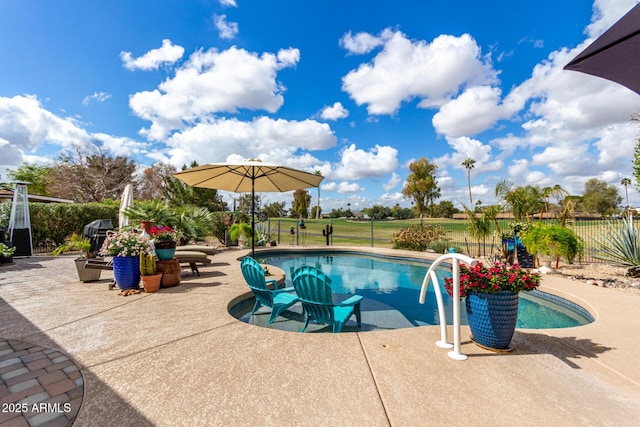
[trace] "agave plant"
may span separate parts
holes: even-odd
[[[630,221],[624,220],[616,224],[607,220],[605,231],[600,233],[598,237],[594,239],[595,247],[593,254],[594,257],[611,263],[615,265],[626,267],[631,267],[640,266],[640,243],[637,231]]]

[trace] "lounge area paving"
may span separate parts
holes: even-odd
[[[591,311],[597,321],[583,327],[549,330],[517,330],[513,341],[516,350],[504,355],[483,350],[470,342],[468,327],[462,327],[462,352],[470,357],[464,362],[449,359],[447,351],[434,346],[440,335],[438,326],[334,334],[288,332],[261,328],[237,320],[228,313],[228,307],[249,294],[241,275],[238,258],[249,252],[229,249],[212,257],[212,264],[199,268],[201,276],[185,274],[180,285],[153,293],[124,297],[107,287],[113,274],[105,270],[99,282],[79,283],[72,256],[23,258],[0,268],[0,377],[4,381],[0,393],[0,425],[149,426],[239,425],[427,426],[432,425],[590,425],[640,426],[640,340],[640,297],[614,289],[605,289],[551,275],[544,277],[542,290],[568,297]],[[35,387],[32,394],[66,404],[43,406],[19,415],[10,413],[7,397],[22,387]],[[11,379],[43,368],[46,359],[67,377],[40,372],[17,381]],[[389,252],[381,249],[357,248],[363,251]]]

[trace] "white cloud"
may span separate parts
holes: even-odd
[[[237,7],[237,4],[235,0],[219,0],[219,1],[222,6],[226,6]]]
[[[354,36],[351,32],[346,33],[339,41],[340,46],[347,50],[350,54],[364,54],[369,52],[379,46],[383,45],[386,40],[391,36],[391,31],[387,29],[382,32],[379,36],[374,36],[368,33],[362,32],[358,33]]]
[[[225,39],[232,39],[236,37],[239,31],[238,23],[234,22],[228,22],[226,19],[226,15],[219,15],[213,14],[214,25],[218,29],[220,38]]]
[[[363,189],[358,183],[340,182],[337,187],[336,191],[340,194],[349,194],[361,192],[363,191]]]
[[[123,156],[130,157],[135,154],[147,155],[148,151],[148,144],[137,142],[128,138],[121,138],[101,133],[95,133],[91,134],[81,127],[81,123],[69,118],[62,118],[45,109],[35,96],[18,96],[11,98],[0,97],[0,151],[2,155],[0,159],[0,167],[15,168],[25,162],[43,164],[50,161],[42,156],[31,154],[43,145],[56,145],[64,149],[74,146],[87,147],[93,144],[100,144],[104,149],[117,156]]]
[[[394,188],[401,182],[401,178],[397,173],[393,172],[391,177],[387,183],[382,186],[384,190],[384,191],[388,192]]]
[[[61,118],[43,108],[36,96],[16,96],[12,98],[0,97],[0,140],[7,141],[10,146],[21,151],[31,151],[46,143],[67,147],[73,144],[84,145],[90,142],[91,137],[85,130],[80,127],[78,122],[69,118]]]
[[[93,140],[100,143],[103,148],[104,148],[114,155],[130,158],[138,154],[147,154],[149,145],[148,143],[139,142],[126,137],[117,137],[102,133],[96,133],[92,135]]]
[[[357,183],[350,183],[346,181],[339,182],[331,181],[321,185],[321,190],[328,192],[336,192],[340,194],[351,194],[361,192],[365,190]]]
[[[142,130],[143,134],[152,139],[162,140],[173,130],[182,129],[186,124],[195,123],[207,118],[210,114],[222,112],[235,113],[241,108],[253,110],[263,109],[274,114],[284,102],[282,94],[284,89],[276,80],[277,71],[296,64],[299,59],[299,50],[293,48],[282,50],[276,55],[269,53],[259,55],[234,47],[220,52],[214,49],[195,52],[176,72],[174,77],[166,80],[155,90],[136,93],[130,97],[130,106],[136,115],[152,122],[150,128]]]
[[[503,160],[499,157],[495,156],[490,145],[484,144],[479,140],[467,137],[459,137],[455,138],[447,138],[447,142],[454,151],[434,160],[435,164],[442,168],[449,166],[458,169],[464,170],[466,169],[462,164],[467,158],[471,158],[476,161],[471,174],[479,174],[483,172],[496,171],[502,170],[504,166]]]
[[[86,106],[90,104],[93,101],[99,102],[103,102],[111,98],[112,96],[111,94],[104,92],[95,92],[91,95],[87,96],[82,100],[82,104]]]
[[[145,54],[135,59],[132,56],[131,52],[122,51],[120,54],[124,67],[130,70],[134,70],[138,69],[145,70],[153,70],[158,68],[162,65],[172,64],[178,61],[184,55],[184,48],[173,44],[170,39],[163,39],[161,48],[151,50]]]
[[[398,166],[397,151],[395,148],[388,146],[381,146],[377,145],[368,151],[356,148],[355,143],[349,146],[344,148],[341,153],[341,159],[340,163],[333,174],[332,178],[336,179],[359,179],[367,177],[380,177],[389,174],[396,170]]]
[[[241,121],[234,118],[228,119],[213,119],[173,134],[166,143],[169,148],[168,155],[171,163],[177,166],[190,162],[194,159],[204,159],[200,162],[221,162],[228,161],[230,156],[235,155],[242,159],[258,157],[265,161],[311,170],[320,170],[324,177],[329,167],[305,152],[328,149],[336,145],[336,139],[330,127],[325,123],[320,123],[313,120],[291,121],[266,117],[259,117],[250,122]]]
[[[321,114],[321,118],[325,120],[336,120],[348,117],[350,113],[343,106],[341,102],[336,102],[331,106],[327,106],[322,110]]]
[[[371,62],[361,65],[344,76],[342,88],[359,105],[366,104],[369,114],[393,114],[399,109],[402,102],[406,102],[416,98],[420,99],[419,106],[425,108],[441,105],[458,92],[461,87],[485,84],[496,81],[496,74],[487,58],[482,58],[480,49],[473,38],[467,34],[457,37],[446,35],[439,36],[430,43],[423,41],[411,41],[401,32],[390,32],[388,38],[384,40],[383,50],[373,58]]]
[[[501,105],[501,90],[496,87],[484,86],[470,87],[456,98],[444,104],[434,116],[432,122],[436,131],[449,137],[469,136],[483,131],[489,128],[500,119],[507,119],[523,106],[511,104]]]

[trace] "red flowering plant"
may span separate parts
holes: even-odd
[[[151,226],[150,233],[156,248],[171,246],[175,247],[176,242],[177,238],[177,234],[171,227],[167,226]]]
[[[460,297],[462,298],[467,296],[469,292],[479,292],[495,294],[504,291],[509,291],[515,293],[522,291],[530,291],[538,288],[540,283],[540,274],[522,268],[517,264],[510,265],[502,263],[495,263],[490,266],[486,266],[480,261],[469,266],[465,264],[460,264]],[[444,285],[447,292],[450,296],[453,296],[453,277],[449,277],[444,279]]]

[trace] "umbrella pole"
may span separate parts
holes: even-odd
[[[252,167],[253,171],[252,172],[252,193],[251,197],[252,203],[251,215],[252,237],[251,242],[252,240],[252,258],[256,259],[255,258],[255,167]]]

